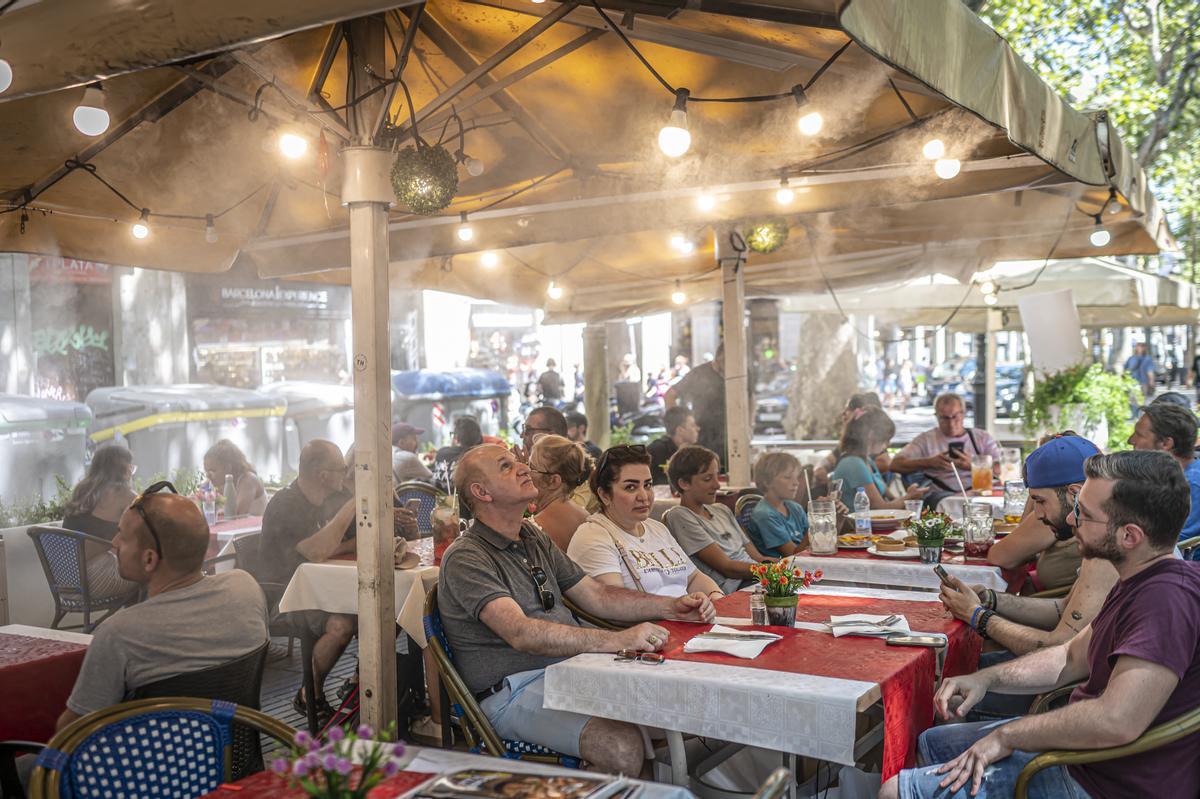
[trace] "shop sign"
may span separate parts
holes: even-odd
[[[75,259],[47,256],[30,256],[29,261],[30,269],[29,276],[30,282],[63,282],[97,284],[108,284],[112,282],[111,266],[107,264]]]

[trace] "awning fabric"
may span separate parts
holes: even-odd
[[[674,101],[590,6],[580,5],[427,117],[420,134],[458,150],[458,128],[448,109],[461,109],[465,151],[486,165],[480,177],[460,169],[457,200],[437,217],[421,217],[397,206],[390,219],[391,276],[395,285],[443,290],[545,309],[553,321],[614,318],[667,309],[677,285],[691,303],[719,296],[712,243],[714,231],[783,219],[788,241],[772,254],[749,254],[746,296],[776,296],[941,272],[964,277],[998,260],[1156,252],[1174,245],[1143,174],[1102,113],[1075,112],[958,0],[799,0],[785,6],[740,0],[628,4],[606,0],[602,6],[667,80],[703,97],[778,93],[807,82],[838,49],[850,44],[809,89],[810,106],[826,119],[817,137],[799,135],[795,103],[689,103],[690,152],[674,162],[659,153],[654,140]],[[0,36],[15,82],[0,100],[0,196],[12,209],[36,193],[26,209],[0,215],[0,249],[162,269],[219,273],[239,262],[265,276],[349,283],[348,224],[339,200],[342,117],[319,109],[345,104],[344,44],[334,50],[328,77],[308,95],[335,21],[401,4],[258,3],[250,16],[167,0],[142,0],[135,19],[122,2],[71,2],[21,5],[0,18]],[[519,34],[560,9],[554,2],[430,0],[404,77],[418,114]],[[69,123],[85,83],[102,77],[113,127],[100,140],[83,137]],[[935,136],[963,163],[959,176],[942,181],[920,149]],[[299,163],[283,163],[269,145],[287,127],[309,137],[309,155]],[[151,212],[152,234],[139,242],[127,232],[143,207]],[[414,9],[388,14],[393,40],[401,42]],[[1100,210],[1112,240],[1102,249],[1088,243]],[[205,242],[205,220],[162,216],[215,214],[216,243]],[[390,106],[398,128],[409,126],[403,91]],[[782,207],[774,196],[785,174],[796,199]],[[463,212],[476,232],[470,243],[455,236]],[[322,135],[331,161],[323,172],[315,153]],[[678,235],[695,247],[686,255],[670,244]],[[565,291],[558,301],[546,297],[551,280]],[[715,196],[711,210],[697,205],[701,193]],[[96,176],[120,190],[130,202],[117,198]]]

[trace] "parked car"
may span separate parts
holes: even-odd
[[[974,411],[974,382],[976,375],[976,362],[974,358],[952,358],[932,369],[927,383],[930,399],[942,393],[954,393],[963,397],[968,412]],[[1023,409],[1025,365],[1020,363],[998,364],[996,368],[996,409],[999,416],[1018,417]]]
[[[785,432],[783,424],[789,409],[789,394],[793,373],[784,371],[772,378],[767,385],[757,392],[754,415],[754,432],[758,434],[781,433]]]

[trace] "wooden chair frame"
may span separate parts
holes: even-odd
[[[211,713],[214,701],[184,697],[165,697],[125,702],[80,718],[53,736],[46,746],[70,756],[78,746],[97,730],[131,717],[157,711],[185,711]],[[287,725],[260,711],[236,705],[232,721],[246,725],[268,735],[291,747],[296,731]],[[61,772],[57,769],[47,769],[40,765],[35,767],[31,777],[29,795],[32,799],[56,799],[62,795],[60,786]],[[232,759],[232,741],[226,743],[224,754],[224,781],[230,780]]]

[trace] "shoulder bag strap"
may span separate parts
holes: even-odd
[[[614,533],[611,527],[613,523],[601,513],[598,521],[608,534],[622,561],[626,569],[629,573],[638,591],[645,593],[645,590],[642,584],[637,570],[632,563],[627,550],[623,544]]]

